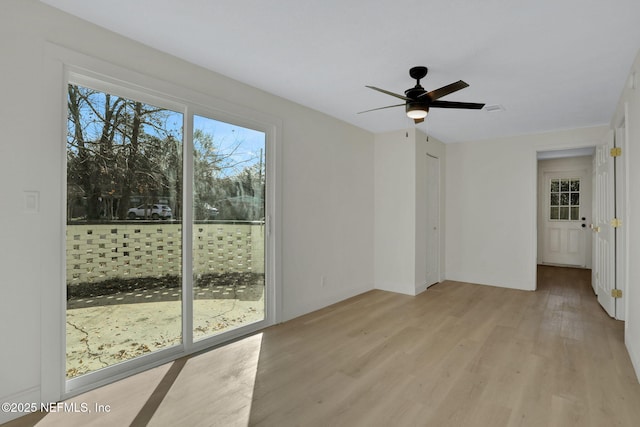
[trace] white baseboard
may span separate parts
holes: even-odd
[[[0,403],[5,404],[10,404],[7,412],[3,405],[3,410],[0,411],[0,424],[7,422],[28,414],[32,411],[22,412],[13,412],[13,410],[22,409],[26,406],[33,404],[35,404],[38,409],[40,408],[40,387],[38,386],[20,392],[0,397]],[[16,404],[12,408],[11,404]]]
[[[425,284],[420,284],[416,285],[416,288],[415,295],[417,295],[427,290],[428,286],[428,284],[424,283]]]

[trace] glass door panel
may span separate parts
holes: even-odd
[[[182,183],[182,134],[183,114],[156,106],[70,83],[68,90],[66,268],[67,286],[66,329],[66,375],[69,379],[182,343],[181,285],[182,231],[181,223]]]
[[[266,133],[199,116],[194,116],[193,190],[193,339],[196,341],[265,319],[265,149]]]

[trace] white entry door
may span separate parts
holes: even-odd
[[[614,169],[614,159],[610,155],[610,151],[613,146],[613,132],[608,132],[606,144],[596,147],[595,172],[595,207],[593,228],[595,251],[594,270],[595,287],[599,302],[611,317],[616,317],[616,304],[611,291],[616,288],[615,279],[615,228],[611,226],[611,221],[614,217],[615,196]]]
[[[589,236],[587,222],[590,216],[591,206],[591,179],[586,170],[575,170],[577,171],[553,172],[545,172],[544,177],[545,190],[544,195],[546,201],[544,205],[543,220],[543,263],[581,267],[587,267],[587,240]]]
[[[440,200],[440,159],[427,154],[427,241],[426,282],[428,286],[439,282],[440,248],[440,232],[439,228]]]

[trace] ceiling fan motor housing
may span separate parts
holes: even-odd
[[[428,114],[430,97],[426,95],[426,91],[420,84],[420,79],[424,78],[427,74],[429,68],[422,66],[418,66],[411,68],[409,72],[411,77],[417,80],[416,85],[412,88],[405,90],[405,96],[413,101],[407,100],[405,108],[407,114],[410,118],[417,119],[422,119]]]
[[[421,96],[422,96],[422,99],[428,99],[429,100],[431,99],[426,94],[426,98],[422,95],[427,91],[420,85],[418,83],[415,87],[405,90],[405,96],[410,99],[414,100]]]

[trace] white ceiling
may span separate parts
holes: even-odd
[[[399,103],[397,99],[364,87],[370,84],[399,94],[416,83],[407,75],[410,67],[423,64],[431,70],[421,84],[429,91],[461,79],[471,86],[441,99],[503,105],[505,112],[433,109],[420,128],[444,142],[458,142],[607,124],[611,118],[640,44],[640,0],[480,0],[267,0],[120,0],[98,1],[76,0],[45,0],[41,1],[155,48],[253,86],[307,106],[376,133],[413,126],[401,107],[360,114],[356,112]]]

